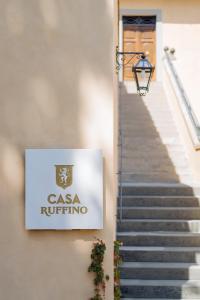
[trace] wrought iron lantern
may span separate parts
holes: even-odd
[[[138,94],[144,96],[149,91],[149,87],[150,83],[155,67],[153,67],[144,54],[143,54],[137,63],[132,67],[132,71],[133,71],[137,87]]]

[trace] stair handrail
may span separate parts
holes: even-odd
[[[122,176],[122,171],[123,161],[122,163],[123,157],[123,153],[122,155],[123,147],[123,137],[122,130],[119,124],[119,150],[120,154],[119,169],[118,173],[119,175],[119,188],[118,192],[119,206],[119,217],[120,223],[122,220],[122,214],[123,198],[123,193]],[[119,123],[121,123],[120,121]]]
[[[122,213],[123,205],[123,185],[122,181],[123,169],[123,150],[124,140],[122,124],[122,113],[121,94],[121,90],[119,86],[119,100],[118,104],[119,118],[119,138],[118,142],[119,150],[119,162],[118,166],[119,182],[118,194],[119,210],[119,221],[121,222],[123,218],[123,211]],[[118,205],[117,206],[118,208]],[[118,214],[117,215],[118,217]]]
[[[182,101],[186,109],[186,111],[190,120],[197,138],[198,142],[200,142],[200,124],[195,113],[185,90],[178,74],[174,65],[173,60],[175,49],[170,49],[167,47],[164,48],[167,62],[175,81],[176,86],[178,89],[180,93]]]

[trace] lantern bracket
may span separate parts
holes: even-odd
[[[123,52],[119,51],[119,47],[117,45],[116,50],[116,70],[117,74],[118,72],[123,66],[128,65],[131,61],[133,64],[134,65],[136,61],[137,60],[141,59],[144,54],[145,56],[145,53],[143,52]]]

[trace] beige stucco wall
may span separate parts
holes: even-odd
[[[187,152],[191,168],[191,169],[195,183],[198,184],[200,179],[200,153],[199,148],[196,148],[196,143],[199,143],[191,123],[186,113],[184,112],[183,114],[183,108],[181,104],[181,100],[173,87],[172,80],[169,68],[164,68],[163,81],[165,89],[167,96],[175,117],[176,123],[180,130],[181,135],[184,142],[184,145]]]
[[[114,113],[116,109],[114,102],[113,75],[113,40],[114,16],[113,0],[28,0],[0,0],[0,110],[0,241],[1,245],[0,266],[0,299],[9,300],[55,300],[88,300],[93,294],[93,276],[88,274],[87,269],[90,262],[91,247],[95,237],[104,239],[107,246],[107,252],[105,260],[105,272],[109,274],[110,280],[106,289],[106,299],[113,300],[113,241],[115,237],[115,188],[114,181],[115,177],[114,134]],[[24,148],[65,148],[102,148],[104,158],[104,216],[105,226],[103,231],[26,231],[24,224]]]

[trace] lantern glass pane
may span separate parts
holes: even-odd
[[[138,63],[136,64],[136,68],[143,68],[141,69],[146,68],[151,68],[152,67],[148,60],[146,59],[140,59]]]
[[[148,84],[150,75],[150,70],[140,69],[141,70],[137,70],[137,75],[138,79],[139,89],[147,90],[146,89],[148,88]]]

